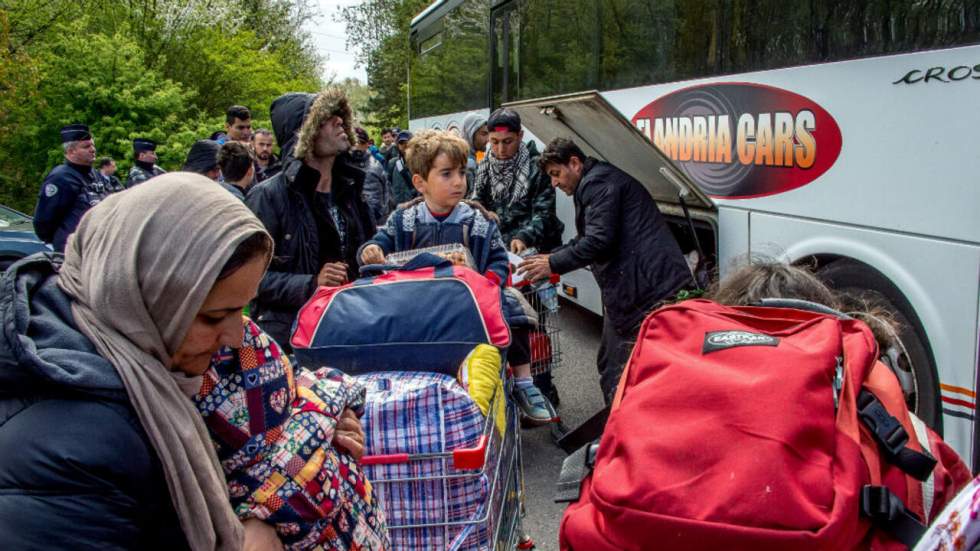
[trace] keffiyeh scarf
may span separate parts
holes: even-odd
[[[495,205],[505,205],[509,206],[519,202],[526,197],[530,182],[530,151],[525,143],[521,143],[517,155],[509,159],[503,160],[496,159],[491,148],[488,152],[485,159],[478,167],[474,187],[474,198],[485,194],[485,190],[489,188],[491,197]]]

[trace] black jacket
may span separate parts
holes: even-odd
[[[187,549],[187,545],[174,510],[159,460],[135,413],[115,369],[98,354],[88,339],[75,328],[68,298],[58,289],[55,274],[61,255],[41,253],[20,261],[0,278],[0,538],[4,549]]]
[[[281,173],[258,185],[249,192],[245,202],[264,224],[274,241],[274,257],[260,285],[258,295],[252,306],[251,314],[258,324],[280,344],[287,344],[291,327],[300,307],[309,299],[316,287],[316,276],[324,263],[342,261],[348,263],[350,279],[356,279],[358,266],[356,255],[358,248],[374,234],[374,222],[362,196],[364,173],[350,164],[346,154],[338,157],[334,167],[332,196],[346,224],[346,255],[341,255],[340,236],[333,224],[319,226],[316,217],[314,192],[320,174],[299,160],[289,159]],[[322,249],[334,252],[321,258]],[[320,227],[327,230],[321,234]]]
[[[370,152],[358,150],[352,150],[351,155],[354,162],[365,174],[362,197],[369,208],[375,225],[383,225],[387,219],[388,215],[396,206],[390,192],[386,173],[382,164]]]
[[[556,216],[555,192],[551,185],[549,176],[540,170],[538,160],[540,156],[533,141],[527,143],[530,153],[529,187],[523,200],[510,205],[506,201],[494,202],[491,186],[486,186],[472,197],[500,218],[499,227],[505,244],[509,247],[512,239],[520,239],[529,247],[533,247],[542,252],[550,251],[561,245],[564,224]]]
[[[55,250],[63,252],[68,235],[73,233],[85,212],[109,195],[102,181],[91,167],[79,165],[67,161],[52,170],[45,179],[40,188],[33,222],[36,235],[45,242],[52,244]]]
[[[660,302],[673,296],[680,289],[693,284],[692,276],[677,242],[652,198],[639,181],[608,163],[587,159],[583,175],[574,194],[577,237],[551,255],[550,266],[554,272],[561,274],[590,265],[601,291],[605,313],[618,332],[625,335],[635,328],[650,310]]]

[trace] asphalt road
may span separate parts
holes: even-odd
[[[602,324],[601,317],[562,300],[559,320],[562,361],[560,367],[553,374],[561,399],[559,411],[563,421],[569,427],[577,426],[601,408],[603,404],[595,364]],[[547,427],[524,430],[522,434],[524,458],[526,516],[524,520],[525,532],[535,541],[537,551],[558,551],[558,527],[565,505],[553,503],[556,482],[565,453],[553,443]]]

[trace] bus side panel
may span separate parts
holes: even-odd
[[[825,109],[838,125],[843,143],[839,156],[826,172],[804,186],[773,195],[745,199],[714,197],[717,204],[812,218],[974,242],[980,237],[980,220],[975,211],[980,202],[980,187],[976,183],[980,169],[980,154],[975,137],[980,124],[980,112],[974,108],[980,86],[980,45],[748,73],[603,92],[604,97],[631,121],[646,105],[688,88],[715,83],[744,83],[773,87],[803,96]],[[754,148],[755,134],[738,132],[738,113],[731,117],[733,152],[743,144]],[[746,117],[772,116],[772,108],[763,104],[745,111]],[[952,70],[956,79],[924,79],[923,74],[929,70],[946,74]],[[921,79],[908,85],[901,79],[912,71]],[[773,167],[764,177],[781,178]],[[663,113],[664,121],[684,113]],[[731,161],[738,165],[738,154]],[[647,129],[654,123],[645,121]]]
[[[851,258],[873,267],[889,279],[907,298],[925,329],[936,363],[942,388],[944,438],[968,461],[972,456],[973,420],[975,415],[976,355],[980,269],[980,246],[970,245],[761,213],[751,213],[751,250],[755,253],[774,254],[792,261],[818,254],[831,254]]]
[[[462,137],[462,123],[466,116],[471,113],[476,113],[488,117],[490,113],[488,109],[480,109],[482,110],[467,111],[410,120],[409,125],[409,131],[416,132],[423,129],[427,129],[452,130]]]
[[[738,209],[719,207],[718,212],[718,258],[717,263],[721,277],[725,277],[737,265],[746,261],[751,253],[750,244],[750,220],[749,211]]]

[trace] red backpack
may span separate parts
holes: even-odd
[[[579,495],[566,511],[560,526],[560,549],[582,551],[657,549],[674,550],[788,550],[902,549],[916,541],[925,526],[972,476],[955,452],[907,410],[897,378],[878,359],[877,344],[866,324],[823,308],[825,313],[782,307],[728,307],[704,300],[693,300],[659,309],[646,319],[619,386],[594,461],[585,448],[569,457],[563,470],[564,491]],[[578,466],[593,466],[580,487],[567,476]],[[780,301],[780,305],[822,308],[802,301]]]

